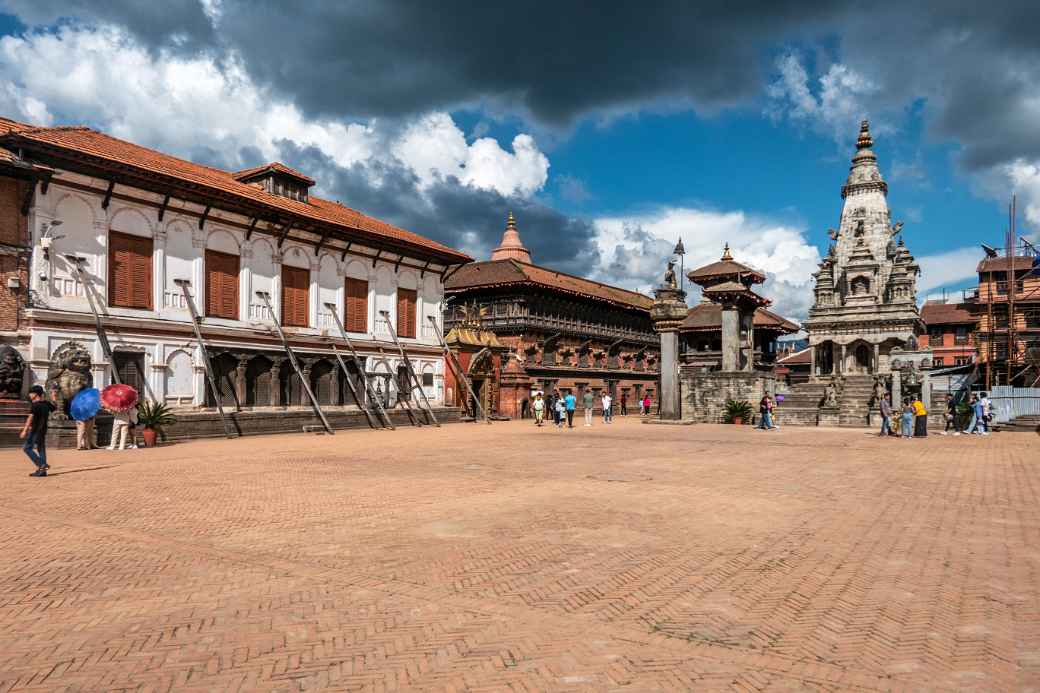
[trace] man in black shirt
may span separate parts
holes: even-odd
[[[23,449],[38,469],[29,476],[40,477],[47,477],[46,446],[45,442],[49,417],[56,407],[52,402],[44,399],[44,389],[38,384],[29,389],[29,398],[31,402],[31,412],[25,423],[19,437],[26,440]],[[52,392],[52,400],[56,394]]]

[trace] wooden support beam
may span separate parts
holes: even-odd
[[[114,179],[109,181],[107,189],[101,206],[103,210],[107,210],[111,200],[114,189],[115,183]]]
[[[166,194],[158,212],[158,219],[160,222],[163,221],[165,213],[171,198],[170,194]]]
[[[323,232],[319,241],[315,248],[315,256],[319,255],[321,249],[324,245],[330,232],[327,227]]]
[[[441,275],[441,280],[442,284],[451,276],[465,265],[462,264],[457,264],[459,265],[447,266]]]
[[[400,265],[404,258],[403,254],[398,256],[399,257],[394,266],[394,271],[396,275]]]
[[[249,241],[255,229],[257,223],[259,219],[258,217],[253,217],[250,222],[245,238],[246,241]]]
[[[420,279],[424,278],[425,273],[427,269],[431,263],[432,262],[428,260],[424,265],[421,270],[420,273]]]
[[[27,216],[32,205],[34,199],[36,187],[36,181],[30,181],[24,196],[23,197],[20,210],[22,216]]]
[[[204,226],[212,207],[208,204],[205,208],[203,213],[199,220],[198,225],[199,230],[203,230]]]
[[[348,241],[348,242],[341,255],[341,262],[343,262],[352,245],[352,241]]]
[[[46,195],[48,191],[51,178],[51,175],[47,175],[41,179],[41,193]]]
[[[276,246],[280,249],[283,245],[286,238],[293,225],[291,221],[286,223],[280,231],[279,238]]]
[[[377,263],[380,258],[382,251],[380,248],[378,251],[377,249],[377,254],[373,257],[372,266],[374,268],[375,268]]]

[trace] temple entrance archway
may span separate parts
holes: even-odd
[[[850,374],[864,375],[874,373],[873,352],[873,346],[864,341],[860,340],[850,344],[846,351],[846,372]]]
[[[825,341],[816,346],[816,367],[817,375],[832,375],[834,372],[834,343],[830,341]]]

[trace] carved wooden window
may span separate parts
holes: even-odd
[[[108,276],[109,282],[108,301],[111,306],[152,310],[152,256],[153,244],[152,239],[110,231],[109,236],[109,267]]]
[[[348,332],[367,333],[368,329],[367,323],[368,311],[368,281],[361,279],[347,278],[345,288],[346,297],[345,314],[345,328]]]
[[[238,319],[239,295],[239,256],[210,250],[206,250],[205,255],[206,277],[206,315],[212,317],[218,317],[230,319]]]
[[[307,269],[283,266],[282,271],[282,324],[286,326],[301,327],[307,327],[309,312],[309,273]]]
[[[398,289],[397,306],[397,328],[398,336],[412,338],[416,337],[416,326],[417,316],[416,312],[417,298],[417,294],[416,290],[406,289]]]

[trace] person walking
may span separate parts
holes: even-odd
[[[623,392],[620,399],[620,412],[621,416],[627,416],[627,394]]]
[[[582,399],[585,421],[585,427],[591,427],[593,422],[594,402],[594,396],[590,390],[586,389]]]
[[[611,412],[612,399],[608,392],[602,395],[601,404],[603,411],[604,423],[608,424],[612,423],[612,410]]]
[[[113,425],[110,444],[107,448],[109,450],[114,450],[118,447],[119,450],[125,450],[128,431],[130,426],[130,410],[120,410],[118,411],[113,411]]]
[[[970,426],[966,433],[973,433],[977,435],[986,435],[985,414],[985,406],[981,395],[973,400],[972,409],[973,413]]]
[[[639,413],[641,417],[644,416],[645,410],[644,404],[644,400],[643,396],[638,398],[639,408]]]
[[[760,420],[758,428],[765,430],[770,430],[774,428],[772,421],[772,404],[770,396],[765,394],[760,401]]]
[[[46,477],[49,466],[46,460],[46,437],[50,414],[57,409],[55,404],[56,396],[56,390],[51,390],[51,401],[44,400],[44,389],[38,385],[34,385],[29,390],[28,396],[31,403],[30,412],[20,433],[19,438],[25,440],[23,450],[36,467],[36,471],[29,474],[34,477]]]
[[[77,436],[77,450],[83,450],[98,449],[95,440],[95,421],[96,417],[89,417],[91,418],[76,422]]]
[[[559,397],[559,391],[555,391],[549,396],[548,403],[549,412],[550,414],[554,425],[558,425],[559,421],[558,420],[557,404]]]
[[[573,420],[576,408],[577,400],[576,396],[572,392],[568,392],[564,399],[565,405],[566,415],[568,428],[573,428]]]
[[[947,435],[952,427],[956,432],[956,425],[955,421],[956,415],[956,406],[953,394],[947,393],[945,402],[946,408],[944,415],[944,430],[940,432],[940,435]]]
[[[907,439],[912,438],[914,426],[914,411],[909,398],[904,398],[902,402],[901,421],[900,430],[903,438]]]
[[[927,410],[920,396],[916,396],[912,404],[914,412],[914,437],[927,437]]]
[[[545,408],[545,401],[541,392],[536,394],[533,404],[534,415],[536,424],[537,427],[541,427],[543,423]]]
[[[982,392],[980,396],[980,401],[982,412],[982,423],[981,427],[982,431],[981,435],[989,435],[990,431],[990,423],[993,417],[992,412],[992,407],[991,402],[986,392]]]
[[[562,397],[558,397],[555,402],[556,422],[557,428],[562,430],[564,426],[565,416],[566,411],[564,399]]]
[[[651,408],[652,402],[651,398],[648,393],[644,398],[642,405],[644,416],[651,416]]]
[[[892,415],[891,396],[889,393],[885,393],[880,402],[881,428],[878,436],[885,436],[890,435],[892,431],[891,420]]]

